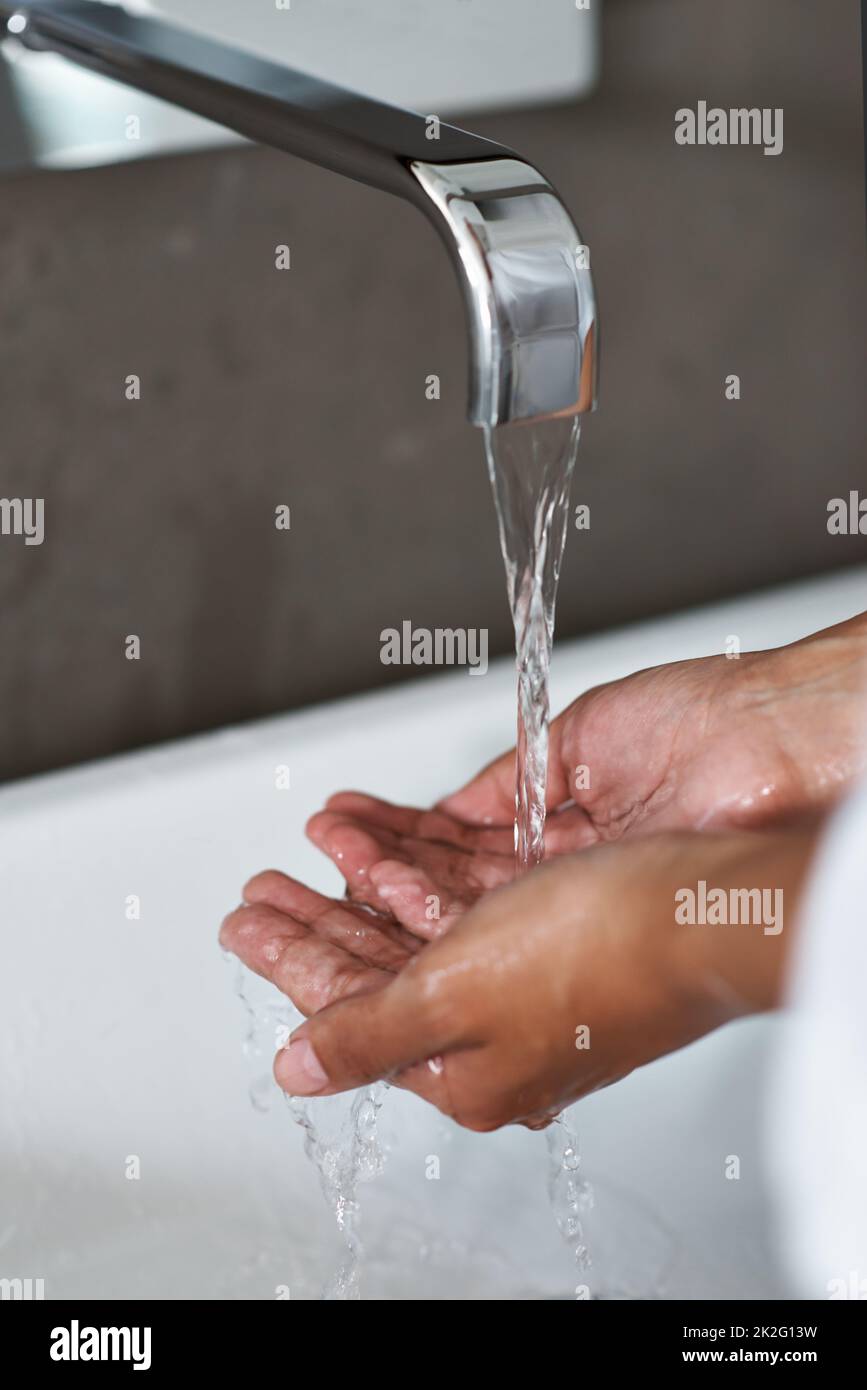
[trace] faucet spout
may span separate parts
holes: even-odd
[[[480,427],[582,413],[595,407],[599,331],[587,250],[556,191],[540,172],[506,147],[460,129],[365,97],[154,18],[94,0],[0,0],[0,29],[31,49],[57,53],[73,62],[210,119],[250,139],[269,145],[409,200],[430,219],[444,240],[459,275],[470,333],[469,420]]]

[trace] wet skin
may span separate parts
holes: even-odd
[[[327,899],[275,870],[257,876],[244,889],[244,904],[222,925],[222,943],[292,998],[307,1019],[274,1064],[277,1081],[293,1093],[331,1093],[383,1076],[414,1090],[471,1128],[489,1129],[516,1119],[536,1126],[568,1102],[740,1014],[775,1005],[796,920],[796,905],[822,817],[861,770],[867,624],[862,617],[788,647],[731,660],[717,657],[648,670],[583,695],[552,724],[545,854],[552,862],[513,884],[514,759],[509,753],[432,811],[401,807],[358,793],[341,793],[310,821],[309,836],[337,863],[347,882],[346,900]],[[785,890],[786,930],[775,939],[754,926],[720,929],[675,926],[674,893],[698,881]],[[575,1029],[590,1026],[591,1048],[577,1050]],[[590,787],[576,787],[573,770],[589,767]]]

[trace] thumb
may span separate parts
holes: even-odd
[[[509,825],[515,815],[515,752],[514,748],[489,764],[462,788],[438,803],[439,809],[470,825]],[[564,748],[564,734],[567,729],[572,737],[586,697],[582,696],[552,721],[549,732],[548,773],[545,808],[552,810],[571,798],[570,775]]]
[[[431,1020],[419,985],[413,983],[411,970],[378,990],[345,999],[320,1011],[295,1031],[275,1059],[274,1076],[281,1088],[290,1094],[302,1096],[329,1095],[391,1077],[409,1067],[437,1056],[452,1040],[442,1022]]]

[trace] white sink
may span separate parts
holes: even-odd
[[[45,1297],[273,1298],[281,1286],[295,1298],[316,1297],[341,1256],[341,1241],[282,1098],[263,1115],[249,1102],[250,1061],[241,1054],[245,1016],[216,943],[216,927],[252,871],[278,865],[326,890],[338,887],[334,871],[303,839],[303,821],[336,788],[358,785],[399,800],[426,802],[454,786],[510,741],[514,723],[513,673],[501,662],[482,680],[459,674],[429,676],[387,691],[13,785],[0,791],[0,918],[5,938],[0,1004],[0,1278],[44,1279]],[[763,1077],[775,1025],[765,1021],[734,1026],[574,1107],[586,1170],[598,1194],[587,1232],[594,1263],[585,1280],[594,1296],[774,1298],[791,1294],[775,1258],[760,1131]],[[379,1120],[390,1152],[383,1175],[361,1189],[364,1297],[427,1298],[568,1297],[579,1279],[547,1205],[545,1140],[520,1129],[470,1136],[407,1094],[388,1092]],[[850,572],[566,645],[554,658],[554,707],[558,708],[585,687],[646,665],[721,650],[732,632],[746,649],[785,642],[863,609],[867,574]],[[291,790],[274,788],[278,764],[291,767]],[[128,896],[141,897],[141,920],[126,919]],[[726,1158],[741,1159],[739,1181],[725,1179]],[[430,1155],[440,1157],[440,1180],[425,1176]],[[125,1176],[132,1155],[140,1159],[140,1178]]]

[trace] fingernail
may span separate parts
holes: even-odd
[[[306,1038],[291,1042],[278,1056],[275,1063],[275,1076],[282,1089],[293,1095],[314,1095],[326,1086],[329,1079],[311,1043]]]

